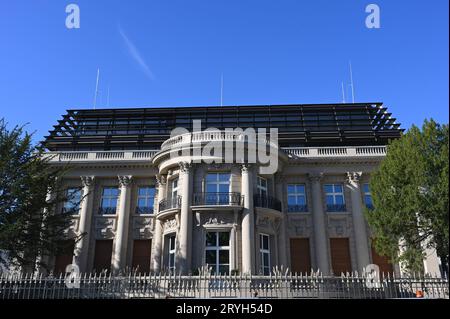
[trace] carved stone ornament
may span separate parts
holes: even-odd
[[[132,176],[118,176],[120,186],[122,187],[126,187],[130,185],[131,185],[132,181]]]
[[[167,177],[164,175],[157,174],[156,177],[157,187],[162,186],[160,185],[165,185],[167,182]]]
[[[177,219],[168,219],[163,225],[163,230],[165,231],[172,230],[176,230],[178,228],[178,224],[176,220]]]
[[[347,182],[350,183],[358,183],[360,180],[362,173],[360,172],[347,172]]]
[[[312,173],[308,174],[308,179],[312,182],[316,182],[320,181],[323,177],[323,173]]]
[[[193,166],[192,163],[188,162],[179,162],[180,171],[184,173],[190,172],[189,171],[192,167]]]
[[[81,176],[82,185],[85,187],[88,187],[93,186],[95,177],[93,176]]]

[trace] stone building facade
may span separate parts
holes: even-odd
[[[140,272],[171,272],[189,274],[206,265],[215,273],[240,273],[269,274],[275,266],[286,267],[295,272],[321,271],[325,274],[360,271],[369,264],[378,264],[382,271],[399,272],[398,268],[373,249],[373,238],[364,218],[364,209],[372,206],[369,183],[370,177],[385,155],[387,140],[400,137],[401,128],[380,103],[357,104],[234,107],[92,110],[70,110],[45,140],[53,165],[72,165],[63,182],[65,188],[82,201],[73,216],[72,226],[68,232],[68,239],[78,234],[85,234],[73,248],[73,254],[55,256],[50,262],[61,272],[68,263],[76,263],[82,272],[112,270],[136,269]],[[225,154],[213,154],[213,163],[207,163],[197,158],[194,149],[212,141],[223,143],[243,137],[241,132],[229,134],[222,132],[210,133],[192,131],[192,122],[195,118],[203,121],[201,128],[214,127],[277,128],[279,133],[276,147],[277,170],[271,174],[261,173],[262,163],[246,160],[229,163],[224,160]],[[171,137],[170,130],[180,125],[190,132]],[[57,209],[72,208],[69,201]],[[431,271],[435,271],[436,263],[430,263]],[[253,142],[248,140],[247,149]]]

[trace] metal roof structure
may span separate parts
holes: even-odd
[[[278,128],[279,146],[284,147],[376,145],[386,145],[390,139],[399,138],[403,130],[393,117],[381,103],[324,104],[269,105],[241,106],[221,106],[142,108],[77,109],[71,109],[66,112],[45,138],[44,145],[49,151],[124,150],[148,150],[159,149],[161,144],[170,137],[171,130],[180,126],[192,131],[193,120],[202,120],[202,129],[214,127],[222,130],[226,128]]]

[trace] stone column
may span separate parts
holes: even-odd
[[[82,191],[83,198],[80,204],[80,211],[78,232],[77,236],[82,236],[80,240],[77,241],[74,253],[73,263],[77,265],[81,272],[88,272],[87,265],[88,253],[90,240],[91,230],[91,225],[93,217],[94,185],[94,176],[81,176],[82,183],[83,187],[83,193]]]
[[[157,219],[157,214],[159,211],[159,202],[163,200],[165,195],[166,177],[162,175],[157,175],[157,191],[158,189],[157,197],[157,201],[155,211],[155,219],[154,217],[155,229],[153,238],[154,244],[153,242],[153,247],[152,260],[153,258],[152,267],[153,271],[157,272],[161,272],[161,266],[162,244],[162,225],[161,221]]]
[[[244,203],[242,219],[242,228],[241,232],[242,240],[242,273],[253,273],[254,271],[254,224],[253,192],[253,183],[252,173],[249,165],[242,165],[241,191],[244,198]]]
[[[323,205],[322,189],[320,181],[324,174],[320,173],[321,174],[310,174],[309,179],[311,183],[312,195],[313,202],[312,205],[312,215],[314,227],[314,236],[315,252],[317,264],[317,268],[325,275],[328,275],[330,271],[328,248],[328,243],[327,245],[328,238],[326,229],[325,216]]]
[[[177,258],[177,271],[179,271],[183,274],[187,274],[191,268],[191,257],[192,219],[191,208],[192,176],[192,164],[187,162],[179,163],[180,169],[180,185],[181,197],[180,220],[178,238],[178,245],[179,243]]]
[[[128,240],[128,236],[130,213],[130,205],[132,176],[118,176],[120,187],[120,191],[119,206],[117,220],[117,229],[115,238],[115,242],[113,256],[113,262],[112,267],[114,272],[124,269],[126,265],[127,248]]]
[[[285,192],[283,192],[284,188],[284,180],[282,175],[277,174],[275,179],[275,183],[276,197],[281,201],[282,211],[282,217],[280,222],[279,233],[279,237],[278,244],[277,248],[279,252],[278,257],[279,255],[279,266],[283,265],[284,267],[288,267],[287,262],[287,256],[286,252],[288,244],[286,237],[286,220],[287,218],[285,206]]]
[[[352,211],[353,227],[354,237],[356,249],[356,255],[358,270],[359,272],[363,271],[363,268],[370,264],[370,258],[369,247],[366,224],[365,219],[363,214],[362,201],[360,186],[359,181],[361,173],[354,172],[350,172],[346,174],[348,175],[347,186],[350,190],[351,194]]]

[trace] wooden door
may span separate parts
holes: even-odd
[[[371,250],[372,256],[372,263],[378,265],[380,273],[380,276],[383,272],[385,274],[389,273],[393,274],[393,265],[389,262],[389,258],[385,256],[380,255],[376,252],[373,242],[372,244]]]
[[[101,271],[106,270],[109,272],[111,268],[112,251],[113,245],[113,241],[111,240],[97,240],[95,244],[94,267],[94,271],[98,273],[103,272]]]
[[[66,266],[72,264],[73,260],[74,245],[74,241],[72,240],[68,240],[63,243],[62,248],[60,253],[55,256],[55,260],[54,273],[56,275],[63,273],[65,273]]]
[[[137,272],[146,273],[150,273],[151,247],[151,240],[134,240],[133,245],[133,251],[132,266],[133,270],[137,270]]]
[[[332,268],[334,275],[338,276],[342,273],[351,272],[352,270],[350,253],[349,244],[349,238],[330,238],[330,245],[332,264]]]
[[[290,248],[291,268],[292,272],[296,272],[309,273],[311,270],[310,246],[309,242],[309,238],[290,238]]]

